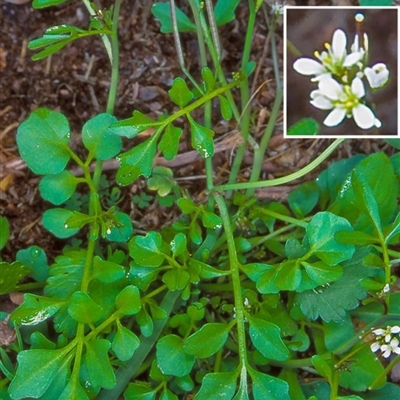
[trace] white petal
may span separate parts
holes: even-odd
[[[365,96],[365,91],[364,86],[360,78],[356,77],[355,77],[352,82],[351,87],[351,91],[359,98],[361,98]]]
[[[320,81],[318,87],[322,94],[332,100],[338,100],[343,92],[343,88],[342,87],[338,82],[331,78],[327,78]]]
[[[346,67],[350,67],[356,64],[362,59],[364,54],[362,52],[358,51],[357,52],[349,53],[351,54],[347,55],[344,61],[343,66]]]
[[[312,59],[306,58],[300,58],[294,62],[293,67],[298,73],[305,75],[316,75],[321,73],[324,71],[324,67],[321,64],[316,61]]]
[[[374,123],[375,127],[380,128],[382,125],[380,120],[376,118],[375,119]]]
[[[372,89],[373,88],[377,88],[382,86],[388,81],[389,77],[389,72],[385,64],[381,63],[378,63],[371,68],[369,67],[365,68],[364,72],[367,78],[368,82]]]
[[[342,30],[338,29],[334,33],[332,41],[332,51],[335,56],[336,57],[340,59],[344,57],[346,53],[346,49],[347,39],[345,34]]]
[[[327,72],[323,72],[316,76],[311,79],[312,82],[318,82],[323,79],[330,78],[332,77],[331,73]]]
[[[385,330],[381,328],[379,328],[372,331],[376,336],[382,336],[385,332]]]
[[[355,36],[354,42],[351,46],[351,51],[354,52],[358,52],[359,50],[359,37],[357,33]]]
[[[399,340],[395,337],[391,340],[390,345],[393,347],[391,348],[395,348],[399,346]]]
[[[391,353],[391,349],[387,349],[382,355],[384,358],[388,358],[389,357]]]
[[[324,110],[329,110],[333,108],[334,107],[330,100],[327,98],[321,95],[317,95],[319,94],[313,96],[313,92],[311,94],[312,100],[309,102],[315,107]],[[318,91],[313,91],[315,92],[317,92]]]
[[[390,330],[392,333],[399,333],[400,331],[400,326],[392,326]]]
[[[375,117],[372,111],[366,106],[360,103],[357,107],[353,108],[352,113],[355,121],[358,126],[363,129],[368,129],[374,126],[375,126]]]
[[[380,345],[379,342],[376,342],[372,344],[371,345],[370,347],[373,352],[375,352],[380,349]]]
[[[329,115],[326,117],[324,121],[323,120],[324,125],[331,127],[336,126],[345,118],[346,113],[345,109],[339,108],[335,108],[335,109],[331,111]]]
[[[400,354],[400,348],[398,347],[393,350],[396,354]]]

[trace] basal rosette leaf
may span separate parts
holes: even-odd
[[[119,264],[101,259],[99,256],[95,256],[93,260],[93,273],[96,278],[100,281],[104,283],[110,283],[115,282],[124,278],[126,274],[125,268]]]
[[[67,238],[72,236],[78,232],[80,228],[70,228],[67,223],[70,218],[74,216],[74,212],[66,209],[58,208],[54,208],[45,211],[42,218],[43,226],[57,237],[60,238]]]
[[[118,120],[113,116],[107,113],[103,113],[98,115],[86,122],[82,129],[82,140],[84,145],[89,151],[92,156],[99,160],[106,160],[111,158],[118,154],[122,147],[122,141],[120,137],[114,134],[114,132],[109,127]]]
[[[146,236],[135,236],[130,240],[129,245],[130,256],[134,259],[136,264],[144,266],[153,267],[157,267],[161,265],[165,258],[163,248],[163,243],[161,235],[159,233],[151,231],[152,232],[148,232]]]
[[[71,355],[68,356],[69,349],[49,350],[42,349],[38,350],[24,350],[19,353],[17,357],[19,366],[17,370],[16,374],[9,387],[9,393],[12,398],[17,400],[27,398],[38,398],[44,394],[62,367],[67,368],[65,361],[65,357],[71,357]]]
[[[168,271],[164,274],[162,279],[163,281],[167,286],[169,290],[174,291],[179,290],[183,290],[189,282],[190,278],[190,274],[186,271],[180,268],[175,268],[173,269]]]
[[[237,380],[240,371],[237,370],[228,372],[209,373],[203,377],[200,390],[195,396],[194,400],[219,400],[222,398],[227,400],[231,400],[236,392]]]
[[[39,184],[39,189],[42,197],[46,200],[50,202],[55,205],[59,205],[63,203],[69,199],[74,193],[77,185],[79,181],[70,171],[64,170],[58,174],[48,175],[44,176],[41,180]]]
[[[329,212],[321,212],[316,214],[307,226],[306,233],[310,247],[310,251],[321,260],[327,264],[333,266],[351,258],[356,248],[352,245],[338,243],[334,238],[335,233],[339,231],[354,231],[349,221],[343,218]]]
[[[172,20],[170,6],[168,3],[157,3],[152,6],[151,11],[161,24],[161,29],[160,29],[162,33],[169,33],[173,32]],[[179,8],[175,7],[175,11],[177,20],[178,30],[180,32],[192,31],[196,31],[196,27],[194,23],[190,20],[186,14],[182,12]]]
[[[221,323],[207,323],[201,327],[198,331],[191,335],[185,340],[184,347],[184,351],[188,354],[202,358],[207,358],[219,351],[226,342],[230,330],[229,325]]]
[[[116,378],[108,356],[108,351],[112,345],[107,339],[96,339],[91,341],[86,341],[86,354],[84,355],[91,385],[108,389],[112,389],[116,383]]]
[[[20,154],[32,171],[37,174],[57,174],[64,170],[70,158],[69,145],[70,129],[67,119],[63,114],[43,108],[40,108],[30,114],[29,118],[19,126],[16,138]]]
[[[182,377],[190,373],[195,361],[195,357],[186,353],[184,350],[184,343],[183,339],[175,335],[171,334],[161,338],[157,343],[157,349],[156,356],[158,365],[163,374]]]

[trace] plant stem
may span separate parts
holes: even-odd
[[[305,167],[298,171],[283,177],[275,179],[256,182],[249,182],[229,184],[222,185],[214,187],[214,191],[232,190],[236,190],[252,188],[258,188],[276,186],[284,184],[290,182],[303,176],[310,172],[325,160],[345,139],[339,138],[334,141],[329,147],[312,162]]]
[[[239,265],[230,218],[224,198],[217,192],[214,196],[216,202],[219,209],[225,232],[228,248],[229,257],[231,274],[234,294],[234,299],[236,312],[236,316],[238,336],[238,350],[240,359],[240,363],[243,368],[246,365],[247,355],[245,328],[244,307],[240,275]]]

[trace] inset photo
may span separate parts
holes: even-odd
[[[285,120],[284,133],[285,138],[314,137],[335,138],[339,137],[360,138],[393,138],[399,136],[398,121],[398,9],[394,7],[361,7],[285,7],[285,21],[284,82],[285,86],[284,109]]]

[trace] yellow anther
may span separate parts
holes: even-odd
[[[324,46],[328,51],[331,47],[332,46],[328,43],[325,43]]]

